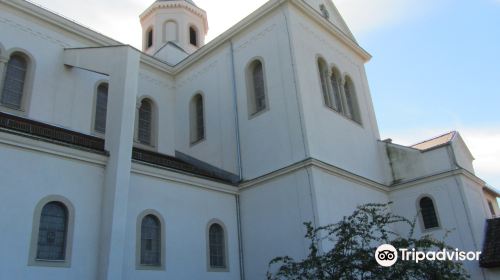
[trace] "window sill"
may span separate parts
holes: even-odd
[[[28,265],[30,266],[49,267],[69,268],[70,266],[70,262],[67,260],[51,260],[37,259],[33,259],[35,260],[31,260]]]
[[[206,138],[204,138],[206,137],[202,138],[193,142],[190,143],[190,147],[192,147],[202,143],[203,142],[205,142]]]
[[[164,265],[149,265],[140,264],[136,265],[136,270],[147,271],[147,270],[154,271],[165,271],[165,269]]]
[[[364,127],[362,123],[363,122],[359,122],[351,118],[350,118],[341,112],[324,104],[324,107],[331,111],[335,112],[337,114],[345,119],[350,121],[359,126],[362,128],[364,128]]]
[[[267,107],[257,112],[253,113],[248,116],[248,120],[251,120],[259,117],[260,116],[264,114],[270,110],[269,107]]]
[[[0,104],[0,111],[16,116],[22,117],[26,117],[27,116],[27,112],[21,108],[22,109],[15,109],[11,107],[6,106],[2,104]]]
[[[211,267],[206,271],[211,272],[229,272],[229,268],[225,267],[227,268],[219,268]]]

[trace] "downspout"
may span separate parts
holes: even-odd
[[[238,169],[238,174],[239,182],[243,181],[243,173],[242,164],[241,149],[240,134],[239,119],[239,115],[237,97],[236,72],[235,68],[234,47],[232,40],[230,40],[230,47],[231,65],[232,75],[233,97],[233,103],[235,118],[234,116],[235,128],[236,146],[236,150]],[[242,237],[241,209],[240,200],[240,194],[235,194],[236,203],[238,240],[239,256],[240,280],[245,280],[244,265],[244,257]]]

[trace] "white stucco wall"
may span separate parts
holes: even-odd
[[[355,210],[357,206],[368,203],[388,203],[388,197],[385,191],[349,180],[333,174],[325,170],[317,168],[313,168],[314,190],[319,226],[322,226],[339,222],[345,216],[351,215]]]
[[[92,119],[94,96],[98,81],[106,80],[105,76],[81,70],[68,68],[63,65],[63,49],[69,47],[97,46],[95,42],[90,41],[49,24],[36,18],[13,9],[3,4],[0,13],[0,42],[6,50],[11,52],[17,50],[22,51],[33,58],[34,73],[28,81],[26,91],[31,97],[28,108],[24,115],[33,119],[68,128],[91,135],[93,126]]]
[[[97,271],[102,188],[103,184],[103,167],[98,165],[36,151],[18,148],[0,143],[0,166],[3,175],[10,174],[1,178],[0,188],[0,222],[3,226],[0,241],[1,250],[0,255],[0,279],[49,279],[60,280],[69,279],[82,280],[95,279]],[[52,268],[37,266],[28,266],[31,239],[35,207],[42,199],[53,195],[62,196],[71,202],[74,208],[74,222],[73,237],[71,241],[72,252],[70,258],[71,266],[67,268]],[[3,132],[0,136],[3,140]]]
[[[128,209],[126,253],[124,264],[126,279],[165,279],[173,278],[181,280],[198,279],[238,279],[240,274],[239,267],[239,252],[236,211],[236,199],[234,195],[204,189],[197,187],[134,173],[131,175]],[[139,215],[144,211],[150,209],[160,212],[165,224],[165,271],[147,270],[136,270],[136,222]],[[227,231],[227,245],[229,272],[208,272],[207,263],[207,227],[209,222],[214,219],[222,221]]]
[[[451,246],[464,251],[482,251],[482,244],[476,238],[480,230],[484,235],[484,215],[478,215],[477,211],[469,211],[470,207],[477,207],[464,198],[463,194],[467,196],[470,192],[469,187],[465,186],[459,182],[463,179],[459,176],[446,177],[442,179],[392,191],[389,196],[390,200],[394,202],[392,208],[395,214],[401,215],[411,219],[417,217],[417,221],[415,233],[418,236],[430,234],[439,240],[443,240],[444,236],[450,231],[444,241]],[[418,211],[418,200],[425,195],[433,199],[440,226],[438,229],[428,230],[424,230],[420,216],[417,216]],[[464,262],[465,267],[471,275],[472,279],[482,279],[482,274],[478,262]],[[405,235],[409,229],[399,227],[398,232]],[[480,203],[482,209],[484,202],[475,201],[475,203]]]
[[[265,278],[269,262],[277,256],[289,256],[300,260],[306,256],[308,245],[304,240],[305,231],[304,222],[314,221],[313,207],[311,196],[311,187],[307,171],[303,169],[266,181],[241,191],[241,209],[242,235],[245,269],[245,279],[250,280],[260,280]]]
[[[378,147],[377,141],[380,138],[364,69],[364,62],[358,55],[325,29],[309,18],[296,8],[290,8],[289,20],[291,27],[292,43],[298,80],[298,84],[307,134],[307,140],[311,157],[318,159],[376,181],[387,183],[390,175],[385,153]],[[347,73],[354,82],[362,120],[362,126],[327,107],[324,103],[317,62],[318,57],[324,58],[330,67],[336,66],[344,77]]]

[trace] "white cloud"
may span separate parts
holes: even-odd
[[[475,159],[474,164],[476,175],[494,187],[500,190],[500,124],[498,125],[472,127],[459,125],[456,130],[460,133]],[[423,140],[429,139],[449,131],[449,130],[437,128],[427,128],[425,129],[418,129],[394,131],[385,136],[393,139],[395,143],[406,145],[410,145]]]
[[[419,17],[433,7],[442,0],[336,0],[337,7],[351,29],[356,34],[364,33],[388,26],[401,23]]]

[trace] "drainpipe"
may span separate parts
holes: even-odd
[[[231,65],[232,75],[233,97],[234,117],[235,125],[236,149],[238,169],[238,180],[240,183],[243,179],[242,161],[241,154],[240,129],[239,126],[239,115],[237,97],[236,72],[235,67],[234,50],[234,46],[232,40],[230,40],[230,47]],[[236,201],[237,221],[238,241],[239,251],[239,260],[240,276],[240,280],[245,280],[244,263],[244,258],[242,236],[241,210],[240,199],[240,195],[236,193],[235,197]]]

